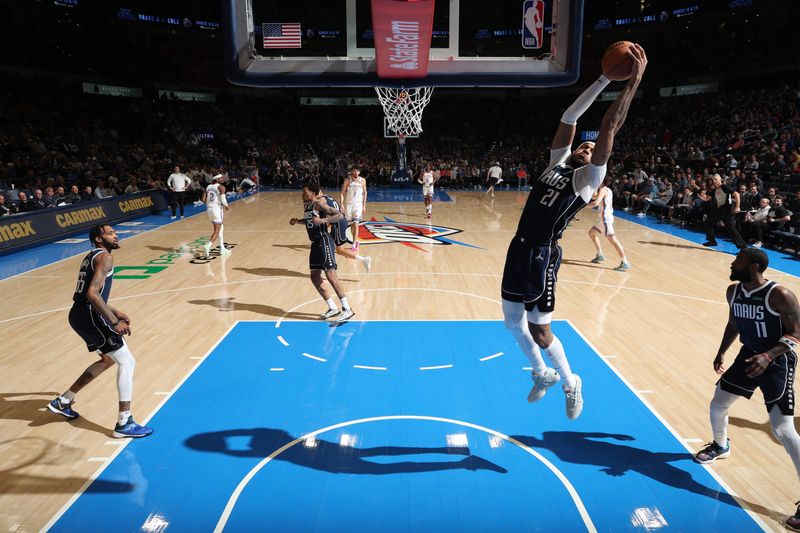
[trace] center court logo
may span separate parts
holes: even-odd
[[[480,247],[451,239],[449,236],[461,233],[462,230],[453,228],[423,224],[408,223],[395,221],[387,218],[382,222],[374,219],[363,223],[359,226],[359,240],[361,244],[399,243],[419,250],[426,251],[418,245],[451,245],[455,244],[472,248]]]

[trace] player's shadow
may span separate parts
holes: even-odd
[[[465,469],[473,471],[488,470],[504,474],[508,470],[481,457],[471,455],[468,448],[456,447],[411,447],[389,446],[362,448],[341,445],[334,442],[317,439],[312,441],[300,441],[287,448],[273,459],[288,462],[299,466],[336,474],[360,474],[379,475]],[[187,439],[184,444],[189,448],[197,451],[217,453],[246,458],[264,458],[296,440],[284,430],[267,428],[254,428],[197,434]],[[373,457],[392,457],[422,454],[455,455],[466,456],[459,460],[435,461],[372,462],[366,459]],[[241,442],[245,439],[246,445],[231,449],[230,444]]]
[[[630,471],[650,478],[662,484],[709,498],[732,506],[741,507],[730,494],[707,487],[695,480],[689,472],[671,464],[686,461],[693,462],[690,452],[657,452],[617,442],[631,442],[636,439],[630,435],[595,432],[544,431],[541,439],[530,436],[511,436],[516,440],[534,449],[546,449],[556,455],[561,461],[575,464],[596,465],[608,476],[623,476]],[[763,514],[770,514],[776,512],[759,505],[740,498],[750,509]]]
[[[19,420],[28,421],[28,427],[38,427],[54,423],[66,424],[80,429],[96,432],[106,436],[110,435],[111,431],[109,427],[102,426],[81,416],[75,419],[69,420],[61,415],[50,412],[46,407],[47,403],[61,393],[53,392],[19,392],[17,393],[0,393],[0,419]],[[35,399],[23,397],[39,396]]]
[[[608,266],[603,266],[597,263],[593,263],[589,260],[583,260],[563,259],[562,264],[584,267],[603,270],[613,270],[613,264]]]
[[[153,245],[149,245],[145,247],[154,251],[160,251],[170,253],[190,253],[190,251],[187,247],[185,250],[167,247],[157,246]]]
[[[290,249],[296,251],[301,251],[308,252],[309,250],[309,245],[296,245],[278,244],[274,244],[271,246],[276,247],[285,248]]]
[[[308,279],[310,274],[306,273],[303,273],[281,268],[257,268],[235,267],[234,270],[242,271],[248,274],[267,277],[294,277]],[[356,283],[360,281],[340,277],[338,280]]]
[[[686,249],[691,250],[711,252],[718,251],[715,247],[704,247],[697,245],[690,245],[674,243],[655,241],[645,241],[641,240],[636,242],[640,244],[651,245],[674,248]]]
[[[282,317],[292,319],[319,319],[319,313],[312,313],[292,312],[287,314],[285,310],[275,307],[263,304],[246,303],[234,302],[235,298],[218,298],[220,299],[198,300],[191,300],[187,302],[194,305],[207,305],[218,309],[221,311],[244,311],[276,317]]]
[[[242,271],[248,274],[267,277],[286,277],[309,278],[309,273],[303,273],[281,268],[257,268],[235,267],[234,270]]]

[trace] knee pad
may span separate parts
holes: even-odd
[[[115,351],[107,354],[110,358],[122,368],[128,368],[132,369],[135,368],[135,359],[130,351],[127,346],[128,345],[123,345],[122,347]]]

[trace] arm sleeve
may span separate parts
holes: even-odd
[[[578,119],[591,105],[595,101],[602,91],[611,81],[602,74],[598,79],[583,92],[565,111],[561,118],[561,122],[572,126],[576,125]]]
[[[606,173],[607,165],[597,166],[590,163],[575,171],[575,177],[573,181],[576,195],[579,195],[587,203],[589,203],[594,192],[598,189],[604,178]]]

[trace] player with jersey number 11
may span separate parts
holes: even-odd
[[[567,225],[578,211],[589,203],[605,177],[606,165],[612,151],[615,136],[622,126],[647,65],[645,51],[635,44],[627,51],[633,64],[630,77],[624,87],[603,117],[596,143],[586,142],[571,150],[578,120],[611,81],[603,74],[571,104],[563,114],[551,146],[550,163],[538,179],[533,182],[514,237],[509,246],[502,281],[502,305],[505,324],[531,363],[533,386],[528,396],[529,403],[542,398],[548,389],[561,380],[566,397],[566,414],[569,419],[577,418],[583,410],[582,379],[572,372],[561,342],[552,332],[550,325],[555,304],[556,281],[562,254],[558,241]],[[540,350],[544,352],[553,368],[547,367]]]

